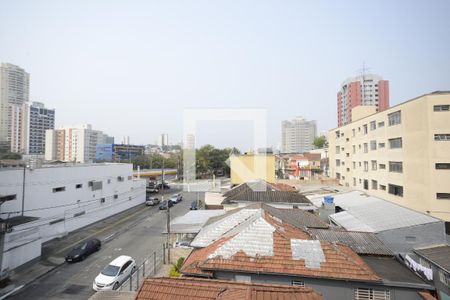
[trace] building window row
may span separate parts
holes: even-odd
[[[392,184],[388,184],[388,193],[394,195],[401,197],[403,197],[403,187],[401,186],[396,185]]]
[[[445,169],[450,170],[450,163],[436,163],[435,166],[436,169]]]
[[[436,196],[437,199],[449,199],[450,201],[450,193],[437,193]]]
[[[401,124],[401,111],[399,111],[392,113],[388,114],[388,124],[389,126],[393,126],[396,125]]]
[[[434,110],[436,112],[450,111],[450,105],[434,105],[433,111]]]
[[[391,139],[388,140],[389,144],[389,148],[391,149],[395,149],[402,148],[402,139],[400,136],[399,138],[395,138]]]

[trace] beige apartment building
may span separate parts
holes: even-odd
[[[275,156],[272,154],[264,154],[247,153],[240,155],[230,155],[230,170],[231,184],[236,185],[251,181],[259,180],[261,179],[271,183],[275,183]]]
[[[425,212],[450,222],[450,90],[423,95],[390,108],[385,111],[364,116],[360,111],[353,115],[360,118],[347,125],[333,129],[329,131],[329,152],[330,176],[337,178],[342,185],[350,187],[418,211]]]

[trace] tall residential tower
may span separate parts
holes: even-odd
[[[383,80],[381,76],[373,74],[363,74],[356,77],[350,78],[343,82],[339,91],[337,94],[337,118],[339,127],[351,123],[354,118],[352,118],[352,109],[358,106],[366,106],[374,112],[381,112],[389,108],[389,81]]]
[[[10,147],[11,151],[17,152],[26,153],[27,149],[27,115],[27,106],[29,99],[29,74],[23,69],[15,65],[7,63],[0,63],[0,144],[4,147]]]
[[[55,110],[51,109],[45,108],[44,104],[39,102],[33,102],[29,108],[29,140],[28,144],[29,154],[45,154],[45,131],[50,129],[54,129],[55,121]]]
[[[313,143],[315,138],[317,134],[317,128],[316,121],[307,121],[302,117],[298,117],[291,121],[286,120],[282,122],[282,145],[281,153],[302,153],[310,151],[313,147]]]

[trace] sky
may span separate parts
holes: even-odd
[[[390,106],[436,90],[450,90],[450,1],[311,1],[199,1],[116,1],[112,0],[64,1],[0,0],[0,61],[19,65],[31,74],[30,100],[42,102],[56,110],[56,126],[89,123],[95,128],[115,137],[117,143],[128,135],[132,144],[156,143],[159,134],[168,132],[170,143],[182,141],[184,109],[222,108],[241,109],[265,109],[268,146],[279,146],[281,139],[281,121],[299,116],[317,121],[319,132],[336,128],[336,94],[345,79],[359,74],[363,65],[390,81]],[[196,133],[196,146],[208,143],[221,147],[235,146],[243,150],[251,148],[254,140],[252,122],[244,121],[199,121]]]

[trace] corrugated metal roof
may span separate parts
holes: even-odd
[[[198,233],[206,222],[211,218],[213,218],[225,214],[225,210],[194,210],[190,211],[184,215],[176,218],[172,220],[170,225],[171,233]]]
[[[336,243],[341,243],[346,245],[350,247],[354,251],[359,254],[382,255],[388,255],[390,256],[394,254],[372,233],[366,232],[345,231],[343,230],[321,229],[308,229],[308,232],[315,238],[319,240],[324,240]]]
[[[333,195],[335,204],[346,211],[330,215],[330,218],[340,225],[348,230],[372,232],[378,232],[392,229],[401,228],[437,222],[443,222],[433,217],[376,197],[371,196],[359,191],[352,191],[352,192]],[[320,206],[324,197],[322,197],[311,200],[315,205]]]
[[[437,246],[419,249],[415,249],[414,252],[435,264],[436,265],[450,273],[450,246],[448,245],[439,245]]]

